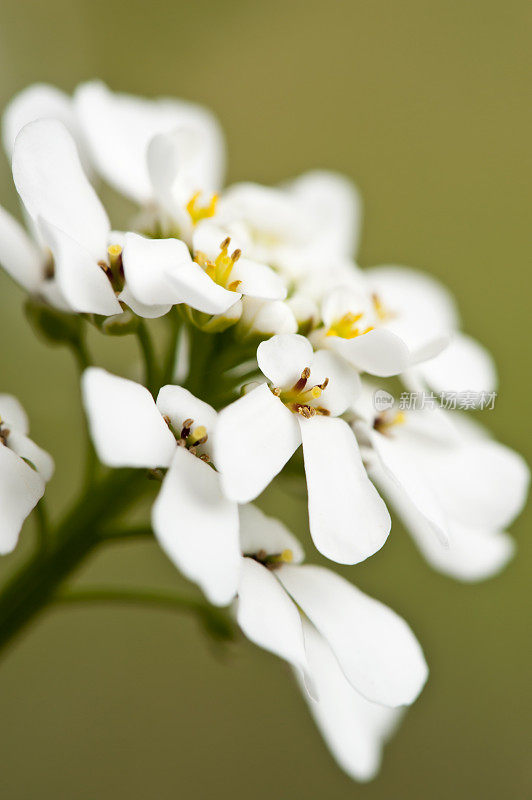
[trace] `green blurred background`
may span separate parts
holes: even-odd
[[[69,91],[81,80],[99,76],[116,89],[148,94],[173,94],[205,103],[217,111],[229,138],[229,180],[252,179],[272,183],[316,166],[341,170],[358,182],[366,202],[361,264],[395,262],[425,268],[446,282],[458,296],[466,328],[493,351],[500,367],[501,387],[497,408],[483,419],[501,439],[525,453],[530,444],[529,258],[525,215],[530,199],[530,27],[532,7],[524,0],[452,0],[256,2],[97,0],[0,0],[0,102],[33,81],[49,81]],[[515,527],[519,555],[502,576],[484,585],[462,586],[431,572],[397,524],[383,550],[367,563],[342,571],[363,589],[385,601],[409,620],[424,646],[432,670],[429,684],[386,752],[381,776],[365,787],[352,783],[333,764],[283,663],[242,641],[220,660],[192,621],[164,611],[108,608],[59,610],[49,614],[19,639],[0,667],[0,796],[9,800],[68,800],[170,798],[281,798],[456,799],[532,798],[530,599],[531,544],[524,515]],[[74,367],[67,354],[36,341],[21,314],[22,294],[2,273],[0,277],[1,390],[17,394],[29,410],[34,438],[56,456],[57,472],[48,492],[54,507],[65,507],[80,474],[81,424]],[[89,563],[79,580],[175,585],[182,582],[155,546],[148,543],[110,548]],[[301,499],[272,490],[283,517],[306,537],[305,511]],[[136,352],[127,341],[114,341],[105,363],[133,376]],[[17,206],[7,164],[0,164],[0,200],[13,211]],[[29,525],[18,553],[3,562],[7,572],[31,545]],[[119,221],[124,210],[111,202],[110,210]]]

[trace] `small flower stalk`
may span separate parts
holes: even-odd
[[[458,581],[476,582],[496,575],[514,555],[515,545],[507,530],[525,503],[530,473],[521,456],[493,439],[471,415],[443,403],[443,394],[496,393],[496,369],[486,348],[461,331],[452,295],[428,274],[401,266],[360,267],[356,262],[362,203],[351,181],[334,173],[315,170],[275,188],[247,182],[225,187],[225,144],[219,123],[207,109],[177,99],[146,100],[112,92],[98,81],[79,86],[71,97],[43,84],[28,88],[12,100],[3,116],[3,138],[25,224],[0,209],[0,265],[26,292],[26,313],[36,331],[52,344],[65,345],[76,355],[89,434],[86,481],[74,506],[54,532],[43,510],[45,488],[53,473],[53,459],[28,437],[28,417],[15,397],[0,394],[0,554],[14,550],[25,519],[35,512],[41,541],[25,570],[0,598],[0,646],[7,643],[41,607],[68,594],[70,574],[93,547],[134,535],[151,535],[180,573],[198,588],[166,600],[197,615],[214,638],[231,639],[236,632],[289,663],[313,718],[338,765],[356,781],[370,781],[380,768],[383,747],[428,680],[427,659],[410,625],[392,610],[357,588],[357,566],[385,547],[396,517],[401,519],[430,567]],[[307,499],[311,545],[330,565],[306,564],[302,544],[283,522],[254,504],[273,481],[281,481],[298,478]],[[136,364],[125,364],[120,376],[93,362],[85,340],[89,325],[98,334],[136,337],[145,373],[141,380]],[[137,206],[127,229],[115,230],[97,194],[103,180]],[[433,398],[426,408],[410,407],[389,393],[391,377],[402,395],[412,391]],[[146,523],[132,530],[119,521],[141,497]],[[152,325],[166,326],[166,334],[154,342]],[[336,563],[350,566],[343,578],[335,570]],[[137,597],[157,598],[142,588]]]

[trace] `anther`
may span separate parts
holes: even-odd
[[[228,237],[221,243],[220,248],[222,251],[227,250],[228,247],[232,238]]]
[[[234,263],[240,258],[241,254],[241,249],[236,249],[231,256],[231,259],[233,262]]]
[[[183,423],[182,430],[181,428],[180,438],[184,439],[185,441],[188,436],[189,436],[191,427],[194,421],[193,419],[186,419]]]
[[[305,387],[308,379],[310,377],[311,371],[309,367],[303,369],[300,378],[292,388],[292,391],[298,393],[302,391]]]

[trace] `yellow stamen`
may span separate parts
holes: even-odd
[[[348,312],[341,317],[333,321],[326,333],[327,336],[335,336],[346,339],[351,339],[369,332],[369,331],[373,330],[373,326],[368,326],[362,330],[358,327],[357,323],[362,319],[363,313],[354,314],[353,312]]]
[[[191,219],[193,226],[195,226],[201,221],[207,218],[215,216],[218,199],[217,193],[212,195],[207,205],[201,206],[197,203],[201,195],[201,191],[197,191],[192,196],[186,206],[186,209]]]
[[[220,245],[220,253],[213,262],[208,260],[204,253],[196,252],[194,259],[205,271],[208,276],[216,283],[230,291],[238,292],[241,282],[238,280],[230,280],[232,271],[235,264],[241,256],[241,250],[236,248],[230,256],[228,250],[231,240],[228,236]]]
[[[271,564],[291,563],[293,560],[293,551],[290,549],[285,549],[279,554],[270,557],[269,560]]]
[[[398,411],[396,412],[384,412],[377,417],[374,422],[374,428],[379,432],[383,434],[388,434],[392,428],[405,424],[406,420],[406,415],[404,411]]]
[[[381,322],[388,320],[394,316],[394,315],[383,303],[377,293],[372,293],[372,301],[375,312],[378,318]]]
[[[122,247],[116,244],[108,246],[108,253],[110,265],[113,268],[119,265],[119,263],[122,253]]]
[[[192,430],[191,434],[191,438],[196,442],[197,442],[205,437],[207,433],[205,426],[198,426]]]

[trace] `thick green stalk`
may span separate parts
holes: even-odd
[[[41,550],[11,578],[0,594],[0,650],[4,649],[48,604],[63,581],[72,573],[100,542],[98,532],[103,523],[117,516],[138,496],[141,481],[146,481],[145,472],[127,469],[114,471],[92,487],[73,508],[60,525],[53,539],[45,550]]]

